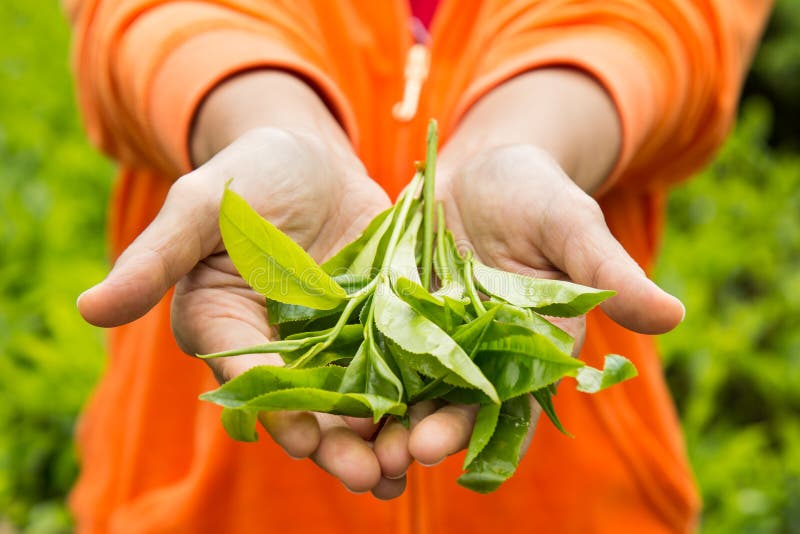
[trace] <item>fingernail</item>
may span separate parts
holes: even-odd
[[[681,302],[678,298],[678,301],[682,308],[682,315],[680,321],[681,322],[683,322],[686,316],[686,308],[682,301]]]
[[[357,491],[353,490],[350,488],[345,484],[343,484],[344,488],[350,493],[356,495],[361,495],[366,493],[370,490]]]
[[[421,465],[425,467],[432,467],[439,464],[440,463],[445,459],[443,458],[431,463],[425,463],[419,460],[416,461]]]

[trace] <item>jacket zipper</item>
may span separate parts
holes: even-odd
[[[422,87],[429,74],[430,68],[430,52],[427,45],[430,39],[430,35],[425,27],[417,18],[411,17],[410,22],[411,32],[415,42],[409,49],[406,55],[404,71],[404,84],[402,100],[394,105],[392,111],[393,117],[400,122],[410,122],[415,116],[418,109]]]

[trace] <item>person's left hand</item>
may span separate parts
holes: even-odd
[[[482,262],[507,271],[539,277],[567,280],[597,288],[616,290],[618,294],[601,305],[610,317],[627,328],[644,333],[658,333],[670,330],[682,320],[683,308],[679,301],[656,286],[610,233],[597,202],[578,187],[546,152],[532,145],[521,144],[493,147],[465,158],[458,144],[445,146],[437,171],[437,193],[445,205],[447,224],[461,247],[469,247]],[[409,449],[413,457],[422,464],[432,465],[467,446],[478,406],[448,405],[436,410],[431,402],[412,407],[413,419],[417,420],[409,439]],[[576,338],[574,357],[580,352],[585,330],[585,318],[558,320],[558,325]],[[529,444],[540,409],[532,399],[535,409],[530,433],[524,448]]]

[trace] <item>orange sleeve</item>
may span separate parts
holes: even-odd
[[[355,134],[355,122],[350,109],[336,82],[323,67],[331,63],[321,35],[319,22],[304,1],[251,3],[244,0],[231,0],[214,4],[201,1],[116,0],[71,0],[65,5],[75,33],[73,56],[80,104],[88,132],[93,142],[120,162],[135,167],[148,166],[174,177],[189,170],[188,140],[193,116],[205,95],[219,82],[240,71],[257,68],[277,68],[294,72],[315,87],[337,115],[352,138]]]
[[[484,50],[472,82],[457,107],[457,114],[463,112],[494,86],[524,71],[547,66],[570,66],[588,72],[602,84],[614,100],[622,124],[623,142],[616,166],[600,193],[618,184],[651,187],[685,177],[706,163],[731,127],[743,78],[772,4],[771,0],[683,0],[661,1],[627,0],[597,0],[581,1],[547,0],[535,3],[492,1],[491,23],[484,25]]]

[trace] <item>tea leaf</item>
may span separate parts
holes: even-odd
[[[367,334],[364,341],[360,346],[344,375],[339,389],[340,393],[365,393],[399,401],[403,394],[403,386],[400,380],[394,373],[387,362],[382,351],[375,342],[372,334]]]
[[[599,303],[614,295],[613,291],[601,290],[562,281],[534,278],[491,268],[473,259],[472,263],[474,276],[482,292],[517,306],[525,308],[534,308],[538,313],[560,317],[571,317],[583,315]]]
[[[576,369],[585,366],[582,362],[563,353],[548,339],[523,327],[495,322],[480,347],[478,355],[475,360],[486,377],[494,384],[499,396],[503,400],[539,389],[555,382],[563,377],[573,375]]]
[[[334,315],[341,312],[344,306],[344,302],[334,308],[326,310],[315,309],[310,307],[293,304],[288,304],[272,300],[267,300],[266,306],[269,320],[271,325],[279,325],[292,322],[310,321]],[[363,276],[351,274],[341,274],[333,277],[333,280],[343,288],[348,295],[362,289],[369,283],[370,279]]]
[[[546,387],[532,392],[533,396],[549,419],[559,431],[568,436],[573,437],[563,426],[556,413],[552,402],[553,392],[550,387]]]
[[[378,243],[391,222],[393,207],[385,210],[375,217],[359,237],[344,247],[332,257],[322,264],[322,268],[333,277],[347,273],[366,276],[370,275],[369,271],[372,267],[374,261]],[[362,267],[368,263],[367,269]]]
[[[333,309],[340,305],[347,295],[345,291],[297,244],[253,210],[241,196],[226,188],[223,197],[219,220],[221,235],[229,256],[244,280],[257,292],[269,299],[281,302],[306,306],[317,309]]]
[[[305,410],[360,417],[372,416],[376,420],[385,413],[401,416],[405,414],[406,407],[403,403],[376,395],[355,393],[341,393],[337,391],[345,371],[339,367],[327,367],[308,369],[290,369],[267,366],[260,366],[252,369],[228,382],[216,390],[201,395],[201,399],[213,402],[226,408],[250,411]],[[237,426],[237,435],[243,435]],[[246,420],[240,418],[239,423]]]
[[[379,421],[384,414],[390,414],[400,416],[404,415],[406,411],[406,404],[390,399],[370,394],[348,393],[344,394],[334,391],[311,388],[296,387],[267,393],[253,399],[246,404],[246,408],[264,411],[302,410],[306,411],[319,412],[355,417],[372,417],[375,422]]]
[[[255,431],[255,427],[257,418],[257,412],[253,411],[227,408],[223,408],[221,416],[221,422],[226,432],[235,440],[246,442],[254,442],[258,440],[258,435]]]
[[[573,353],[574,339],[568,333],[535,312],[531,310],[496,301],[490,301],[486,303],[487,307],[499,307],[497,315],[498,321],[522,326],[532,331],[545,336],[562,352],[569,355]]]
[[[463,322],[465,315],[464,307],[450,298],[449,303],[442,299],[438,298],[427,291],[420,285],[405,278],[401,277],[394,280],[394,287],[397,295],[410,305],[418,312],[435,323],[446,332],[450,332],[457,326]]]
[[[464,460],[462,469],[467,470],[469,466],[490,441],[495,431],[500,413],[501,406],[496,404],[482,404],[479,409],[470,439],[466,456]]]
[[[465,473],[459,477],[458,483],[467,488],[480,493],[488,493],[498,488],[502,483],[513,475],[520,461],[521,449],[530,425],[530,403],[528,395],[522,395],[502,403],[493,436],[473,461],[465,467]]]
[[[250,401],[267,392],[296,388],[308,388],[334,391],[338,388],[345,371],[339,367],[328,367],[308,369],[289,369],[271,366],[257,366],[238,376],[216,389],[201,395],[201,399],[213,402],[227,408],[239,408],[244,406]]]
[[[417,312],[394,293],[386,282],[378,283],[374,297],[375,319],[376,325],[381,332],[403,349],[411,354],[432,356],[438,363],[468,384],[482,391],[495,402],[500,402],[493,386],[452,338],[434,323]]]
[[[589,393],[595,393],[633,377],[637,376],[638,372],[632,363],[627,359],[618,355],[605,355],[604,367],[602,371],[588,366],[578,369],[576,377],[578,384],[577,389],[582,392]]]
[[[419,285],[421,282],[416,260],[417,236],[422,218],[422,214],[418,212],[412,217],[411,221],[398,242],[397,246],[391,259],[389,270],[393,278],[403,277]]]

